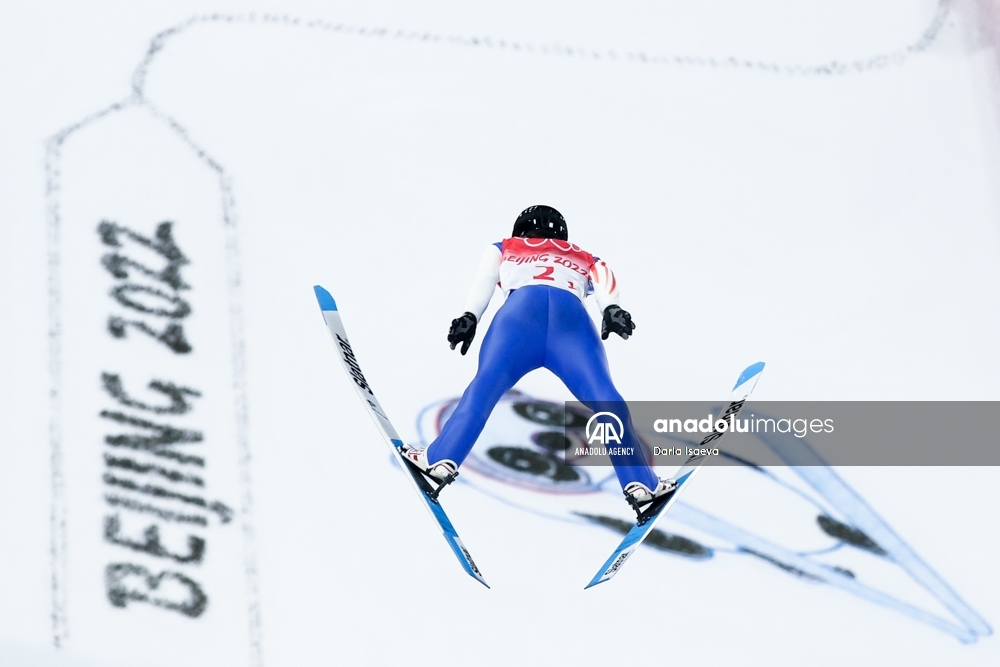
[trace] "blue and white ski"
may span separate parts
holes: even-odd
[[[607,581],[612,578],[651,532],[660,518],[667,512],[678,496],[687,486],[706,460],[705,455],[695,455],[688,458],[678,471],[674,478],[677,484],[673,491],[659,498],[645,508],[638,517],[636,525],[628,532],[618,547],[590,582],[585,589]],[[758,362],[745,369],[739,377],[733,389],[728,406],[717,419],[735,421],[754,388],[764,367],[764,362]],[[726,431],[715,430],[705,437],[697,447],[702,448],[710,443],[714,446],[725,435]]]
[[[466,572],[489,589],[489,587],[457,533],[437,498],[437,491],[425,477],[402,457],[400,450],[404,445],[368,384],[350,344],[334,299],[322,286],[315,286],[314,290],[325,322],[337,346],[344,368],[352,380],[359,396],[400,466],[404,469],[412,485],[441,529],[446,540]]]

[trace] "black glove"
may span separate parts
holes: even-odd
[[[611,305],[604,309],[601,335],[602,340],[606,340],[611,332],[615,333],[619,335],[625,340],[629,338],[636,326],[632,320],[629,313],[617,305]]]
[[[477,317],[470,312],[466,312],[459,318],[452,320],[447,339],[453,351],[458,343],[463,343],[460,351],[462,355],[466,354],[475,336],[477,323]]]

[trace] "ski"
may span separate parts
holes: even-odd
[[[678,496],[687,486],[706,461],[706,455],[696,455],[688,458],[678,471],[675,478],[677,485],[674,490],[658,498],[641,510],[636,506],[637,518],[636,524],[631,528],[617,548],[585,588],[586,589],[611,579],[653,530],[657,522],[669,509]],[[764,367],[764,362],[758,362],[746,368],[740,375],[732,391],[729,404],[718,418],[735,421],[754,388]],[[699,449],[711,443],[715,447],[727,431],[716,430],[707,435],[699,445]]]
[[[404,445],[368,384],[349,342],[335,301],[328,291],[317,285],[314,289],[324,320],[335,342],[343,364],[368,412],[397,461],[406,473],[411,484],[442,531],[445,539],[467,573],[488,588],[488,584],[455,530],[437,497],[442,487],[452,480],[447,480],[443,484],[434,482],[402,457],[401,450]]]

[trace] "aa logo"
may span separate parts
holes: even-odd
[[[599,412],[591,416],[585,427],[585,433],[588,444],[598,443],[605,446],[612,442],[621,444],[624,431],[622,422],[618,416],[609,412]],[[607,417],[611,419],[604,421],[595,421],[602,417]],[[617,430],[614,428],[617,423]]]

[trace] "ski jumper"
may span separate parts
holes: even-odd
[[[426,451],[431,465],[447,459],[460,466],[470,451],[497,402],[524,375],[543,366],[555,374],[579,401],[595,412],[611,412],[621,419],[624,429],[621,446],[633,454],[610,456],[622,487],[636,480],[652,490],[659,482],[644,457],[624,400],[613,385],[601,339],[582,301],[591,290],[601,311],[618,302],[617,282],[607,264],[570,242],[555,239],[514,237],[492,245],[484,255],[467,301],[467,310],[480,319],[498,285],[507,297],[482,340],[477,373],[439,434]]]

